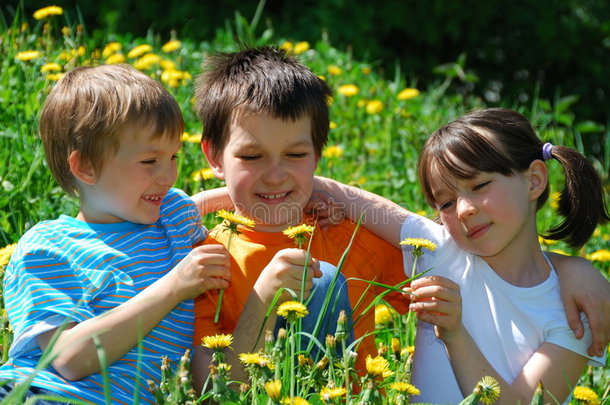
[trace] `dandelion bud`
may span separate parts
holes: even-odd
[[[392,351],[397,360],[400,360],[401,349],[401,345],[399,339],[395,338],[392,338],[391,341],[391,345]]]
[[[50,29],[50,25],[47,23],[46,22],[43,26],[43,34],[45,35],[49,34]]]
[[[61,29],[63,37],[68,37],[70,34],[70,28],[66,26],[65,26]]]
[[[298,364],[300,367],[313,366],[313,361],[310,357],[303,354],[299,354],[298,357]]]
[[[320,370],[323,370],[328,366],[329,362],[329,358],[326,356],[325,356],[316,364],[316,368]]]
[[[250,390],[251,386],[245,383],[241,383],[239,387],[239,392],[242,394],[248,393],[247,392]]]
[[[331,350],[332,353],[334,353],[336,348],[336,338],[330,334],[326,336],[325,343],[327,348]]]
[[[345,312],[345,310],[341,310],[339,314],[336,331],[335,336],[338,342],[344,342],[347,338],[347,326],[348,321],[347,316]]]
[[[268,329],[266,329],[265,334],[265,352],[270,353],[275,341],[274,336],[272,331]]]
[[[388,348],[387,346],[382,343],[380,343],[378,349],[378,356],[384,356],[387,354]]]
[[[83,26],[82,24],[78,24],[76,27],[76,31],[77,35],[82,35],[83,31]]]

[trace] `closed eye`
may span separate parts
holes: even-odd
[[[442,203],[437,206],[437,209],[440,211],[446,210],[452,206],[453,205],[453,201],[448,201],[443,203]]]
[[[309,154],[307,153],[289,153],[286,155],[290,158],[302,158],[307,156]]]
[[[474,186],[473,189],[475,191],[479,190],[483,188],[490,183],[492,182],[490,181],[485,181],[487,182],[480,183]]]
[[[247,161],[254,161],[260,158],[262,156],[258,155],[241,155],[243,156],[238,156],[239,159]]]
[[[157,160],[155,159],[146,159],[148,160],[144,160],[139,163],[141,163],[146,165],[150,165],[155,164]]]

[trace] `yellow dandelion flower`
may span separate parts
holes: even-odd
[[[405,347],[401,351],[401,356],[403,356],[412,355],[414,352],[414,347],[413,345]]]
[[[338,88],[338,93],[347,97],[351,97],[357,95],[359,91],[359,89],[356,85],[352,84],[345,84],[347,85],[343,85]]]
[[[380,113],[384,108],[384,105],[382,101],[375,99],[376,100],[371,100],[367,102],[365,108],[367,113],[373,115]]]
[[[47,63],[43,65],[40,70],[43,73],[53,72],[56,71],[60,71],[62,70],[62,66],[60,64],[56,63]]]
[[[554,245],[558,243],[558,241],[557,240],[547,239],[540,236],[538,237],[539,243],[539,244],[543,244],[547,246]]]
[[[592,261],[605,262],[610,262],[610,250],[606,249],[601,249],[594,252],[587,256],[588,259]]]
[[[220,210],[215,214],[219,217],[227,221],[237,225],[241,225],[249,227],[255,227],[255,221],[245,216],[240,215],[235,213],[224,210]]]
[[[159,63],[162,69],[167,70],[177,70],[176,68],[176,64],[174,61],[167,59],[162,59]]]
[[[405,394],[408,395],[420,395],[420,391],[413,385],[409,383],[405,382],[394,382],[389,385],[389,388]]]
[[[305,317],[309,313],[306,306],[302,303],[297,301],[286,301],[279,305],[277,311],[277,315],[281,316],[290,321],[296,321],[296,319]]]
[[[23,51],[16,54],[15,58],[22,61],[28,61],[40,58],[42,56],[42,52],[38,51]]]
[[[305,52],[310,49],[310,45],[307,41],[303,41],[296,44],[295,44],[293,49],[293,53],[297,55],[302,53]]]
[[[339,158],[343,155],[344,151],[342,147],[338,145],[330,145],[332,146],[328,146],[322,151],[322,156],[326,158]]]
[[[233,342],[233,336],[230,334],[216,334],[218,335],[206,336],[202,338],[202,346],[212,349],[222,349],[230,346]]]
[[[338,398],[343,397],[347,392],[345,388],[343,387],[336,387],[326,386],[320,391],[320,395],[324,401],[329,401]]]
[[[158,65],[161,60],[160,56],[153,53],[147,53],[134,62],[133,65],[136,69],[141,70],[148,70],[154,66]]]
[[[186,82],[187,81],[192,79],[192,75],[187,72],[174,69],[167,69],[162,72],[161,77],[161,81],[168,84],[172,87],[177,87]]]
[[[181,46],[181,41],[177,40],[171,40],[164,44],[161,49],[163,52],[168,53],[172,52],[179,49]]]
[[[291,398],[287,397],[283,398],[280,402],[281,404],[286,405],[310,405],[310,403],[305,399],[301,397],[296,397],[296,396]]]
[[[126,60],[126,58],[124,54],[120,53],[116,53],[111,55],[106,59],[106,63],[109,64],[115,64],[124,63]]]
[[[559,207],[559,203],[558,203],[560,195],[560,193],[558,192],[552,192],[549,199],[550,201],[550,205],[553,210],[557,210]]]
[[[337,128],[337,126],[336,122],[332,121],[330,121],[329,124],[329,129],[333,129]]]
[[[388,360],[381,356],[377,356],[373,358],[371,355],[368,355],[365,361],[366,365],[366,370],[369,375],[374,377],[383,375],[384,376],[388,374],[389,368],[389,364]]]
[[[371,68],[367,66],[363,66],[362,68],[361,66],[361,72],[365,75],[369,75],[371,72]]]
[[[200,134],[189,134],[188,132],[184,132],[181,136],[181,140],[182,142],[199,143],[201,142],[202,135]]]
[[[318,79],[319,78],[324,81],[326,81],[326,76],[324,75],[318,75]]]
[[[0,250],[0,268],[6,266],[8,263],[18,244],[14,243],[6,246]]]
[[[283,230],[283,234],[294,240],[296,245],[300,248],[306,240],[308,236],[312,235],[315,229],[313,226],[308,225],[304,224],[301,224],[296,226],[290,227]]]
[[[215,178],[215,176],[212,169],[210,168],[202,168],[192,173],[191,177],[193,181],[197,182],[210,180]]]
[[[64,75],[64,73],[49,73],[51,74],[47,74],[46,79],[53,81],[57,81],[61,79]]]
[[[386,325],[393,322],[393,310],[385,304],[380,304],[375,306],[375,325]]]
[[[573,391],[573,398],[577,400],[580,403],[587,405],[599,405],[600,403],[599,399],[597,395],[591,388],[583,386],[576,386]]]
[[[106,58],[122,49],[122,44],[118,42],[109,42],[104,48],[102,52],[102,58]]]
[[[421,238],[404,238],[400,243],[400,245],[408,245],[412,246],[416,249],[420,249],[425,248],[431,251],[433,251],[436,249],[437,245],[431,241],[427,239]]]
[[[254,365],[262,367],[267,367],[271,369],[273,366],[271,362],[269,357],[263,353],[258,352],[256,353],[243,353],[239,354],[239,359],[241,363],[247,366],[250,365]]]
[[[406,88],[397,94],[397,99],[402,101],[417,97],[420,93],[421,92],[417,89],[413,88]]]
[[[137,46],[130,50],[127,56],[129,58],[137,58],[153,50],[152,46],[148,44],[143,44]]]
[[[288,52],[288,53],[292,51],[293,47],[293,43],[289,41],[285,41],[285,42],[281,44],[280,48],[286,50],[284,51]]]
[[[45,19],[45,18],[56,15],[61,15],[63,14],[63,10],[61,7],[57,6],[48,6],[35,11],[32,16],[37,20]]]
[[[491,404],[495,402],[500,396],[500,385],[495,378],[488,376],[484,376],[478,383],[474,391],[480,393],[480,401],[486,404]]]
[[[282,384],[280,380],[273,380],[266,382],[264,385],[265,392],[266,392],[268,397],[274,401],[278,401],[281,397],[281,392]]]
[[[327,68],[328,73],[333,76],[336,76],[341,74],[342,73],[342,69],[339,67],[335,65],[329,65]]]

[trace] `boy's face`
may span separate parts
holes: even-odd
[[[230,122],[229,137],[223,150],[213,156],[205,145],[201,145],[216,176],[225,180],[237,213],[250,217],[257,222],[256,229],[261,231],[276,232],[302,222],[303,208],[310,198],[313,188],[313,178],[317,160],[311,136],[311,119],[306,116],[295,121],[276,119],[264,114],[246,115],[237,113]]]
[[[177,177],[176,156],[181,146],[179,137],[172,139],[167,136],[153,138],[150,130],[140,125],[130,125],[120,135],[120,146],[116,154],[105,158],[99,173],[94,173],[91,181],[81,187],[81,210],[77,218],[94,223],[113,223],[127,221],[142,224],[152,224],[159,218],[161,201],[175,182]]]

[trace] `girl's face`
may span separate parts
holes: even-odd
[[[491,172],[480,172],[470,179],[449,179],[448,185],[440,181],[432,182],[433,191],[442,223],[456,242],[462,249],[487,259],[488,263],[496,257],[509,257],[534,240],[537,244],[537,237],[535,216],[537,195],[533,192],[529,170],[523,173],[519,173],[509,176]]]

